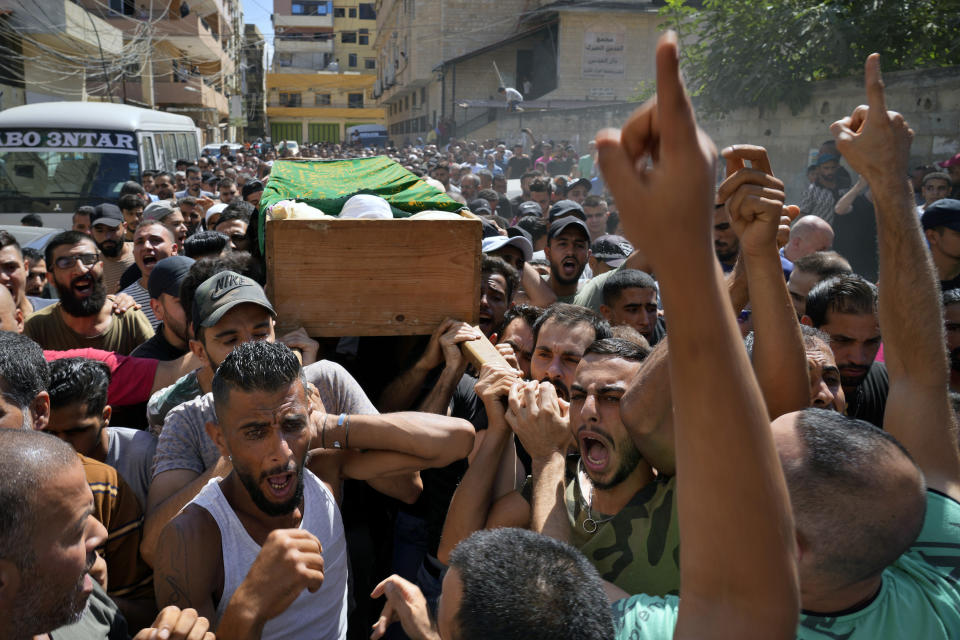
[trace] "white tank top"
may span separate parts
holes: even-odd
[[[307,469],[304,469],[304,510],[300,527],[316,536],[322,545],[324,562],[324,580],[321,588],[313,595],[305,589],[285,612],[267,622],[261,640],[300,639],[342,640],[346,637],[347,623],[347,552],[341,515],[332,495],[319,479]],[[210,480],[192,502],[208,511],[216,521],[221,535],[224,587],[216,612],[215,624],[218,625],[234,593],[243,581],[261,549],[250,536],[223,494],[218,477]]]

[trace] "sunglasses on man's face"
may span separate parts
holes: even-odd
[[[99,261],[99,253],[83,253],[85,254],[80,254],[61,256],[54,261],[55,266],[60,269],[66,270],[74,267],[78,260],[85,266],[91,266]]]

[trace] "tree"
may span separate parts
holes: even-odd
[[[698,109],[710,113],[725,113],[742,106],[772,108],[784,101],[796,113],[808,102],[812,81],[858,75],[868,54],[877,50],[882,55],[884,71],[938,67],[960,64],[960,2],[956,0],[707,0],[700,2],[669,0],[660,13],[666,17],[668,26],[677,30],[685,44],[681,61],[693,94],[699,97]]]

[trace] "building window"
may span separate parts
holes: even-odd
[[[357,54],[351,52],[348,56],[348,66],[352,68],[356,68],[358,60]]]
[[[363,93],[349,93],[348,96],[348,108],[363,108]]]
[[[330,7],[328,2],[322,1],[301,1],[292,3],[291,7],[293,15],[323,16],[328,15]]]
[[[422,105],[426,102],[426,87],[422,87],[424,88],[421,88],[421,92],[420,99]]]
[[[275,58],[277,67],[288,67],[292,66],[292,53],[277,53]]]
[[[334,18],[344,18],[345,16],[345,9],[341,7],[335,7],[333,11],[333,14]]]
[[[359,45],[369,45],[369,37],[368,33],[369,33],[368,29],[359,29]]]
[[[329,106],[331,103],[331,94],[315,94],[315,106]]]
[[[373,3],[361,3],[358,5],[359,13],[359,18],[363,20],[376,20],[376,11]]]
[[[357,9],[354,7],[348,9],[349,18],[357,18]]]
[[[366,58],[364,62],[364,68],[370,70],[375,69],[376,67],[376,63],[375,59],[371,58]]]
[[[411,97],[412,97],[412,106],[415,107],[416,107],[417,101],[417,94],[415,93],[413,93]]]
[[[281,92],[279,95],[280,106],[285,107],[301,107],[301,94],[297,93],[285,93]]]
[[[347,44],[345,43],[357,44],[357,32],[341,32],[341,42]]]

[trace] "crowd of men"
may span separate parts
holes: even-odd
[[[960,391],[960,241],[960,156],[944,163],[949,172],[908,170],[913,132],[900,114],[887,110],[877,55],[866,60],[866,104],[833,125],[799,205],[790,205],[763,148],[744,143],[718,151],[697,124],[679,73],[675,36],[667,34],[657,48],[657,95],[617,130],[602,130],[581,157],[540,143],[532,153],[491,143],[406,146],[391,156],[469,207],[483,222],[479,325],[450,318],[424,339],[373,343],[374,362],[342,341],[312,339],[302,327],[280,336],[256,236],[258,204],[276,152],[220,154],[124,185],[118,201],[76,211],[73,228],[53,236],[42,252],[22,248],[10,233],[0,232],[0,576],[0,638],[130,638],[247,638],[578,639],[753,638],[960,638],[960,462],[955,415]],[[880,288],[832,247],[835,222],[855,209],[868,211],[875,226]],[[362,157],[376,150],[326,145],[300,148],[303,157]],[[502,357],[471,367],[461,346],[489,339]],[[522,178],[522,194],[506,198],[506,178]]]

